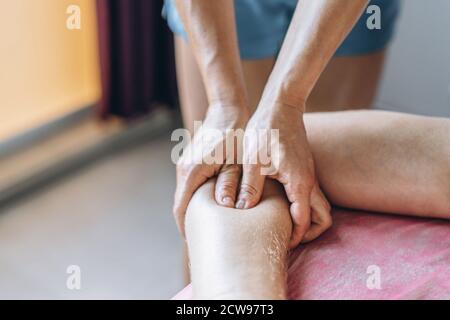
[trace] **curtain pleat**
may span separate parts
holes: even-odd
[[[98,106],[99,114],[103,117],[113,114],[125,117],[135,117],[149,112],[156,104],[165,104],[174,107],[177,103],[176,84],[172,35],[161,16],[163,0],[97,0],[100,62],[102,87],[102,98]]]

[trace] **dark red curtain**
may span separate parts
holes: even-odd
[[[101,75],[103,94],[98,107],[99,114],[104,117],[112,114],[127,117],[135,117],[149,112],[155,104],[162,103],[173,107],[177,101],[173,46],[172,36],[161,15],[163,0],[97,0],[97,5]]]

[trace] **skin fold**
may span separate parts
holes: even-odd
[[[450,135],[450,119],[435,118],[380,111],[345,111],[347,112],[307,114],[305,121],[309,141],[317,164],[316,169],[320,185],[333,204],[355,209],[433,218],[450,219],[450,145],[447,140]],[[244,211],[220,206],[214,201],[214,181],[210,180],[199,188],[189,203],[186,219],[186,232],[193,289],[195,298],[212,299],[286,299],[286,259],[292,226],[287,200],[280,185],[272,180],[266,181],[261,202],[253,208]]]

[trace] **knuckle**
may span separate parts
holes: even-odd
[[[257,163],[244,163],[243,166],[244,172],[246,172],[251,173],[258,172],[260,165]],[[258,159],[254,159],[252,160],[258,161]]]
[[[253,198],[254,197],[258,194],[258,190],[253,186],[250,184],[246,183],[242,183],[240,190],[240,194],[245,197]]]
[[[218,188],[218,194],[224,194],[228,195],[230,194],[234,194],[236,189],[235,185],[230,182],[222,182]]]
[[[308,185],[309,182],[314,180],[313,176],[308,173],[302,172],[303,171],[296,169],[298,168],[281,168],[279,173],[280,177],[284,179],[287,183],[293,186],[303,186]]]
[[[290,183],[288,185],[287,192],[292,195],[297,197],[298,196],[299,198],[306,194],[306,185],[299,181],[294,181],[296,182]]]
[[[332,225],[333,222],[332,219],[331,215],[327,214],[329,215],[326,215],[323,221],[323,224],[324,230],[329,229]]]
[[[312,189],[313,186],[315,182],[315,179],[314,174],[308,173],[304,174],[306,175],[302,175],[299,177],[297,178],[301,180],[303,185],[308,187]]]
[[[227,165],[222,168],[223,173],[230,175],[239,174],[241,170],[239,165],[234,164],[232,165]]]
[[[301,179],[296,179],[296,181],[295,182],[291,184],[293,190],[301,193],[306,186],[305,183],[302,182]]]
[[[324,213],[324,216],[329,217],[331,220],[331,209],[332,209],[331,205],[327,199],[323,197],[322,196],[320,203],[319,201],[321,211]]]

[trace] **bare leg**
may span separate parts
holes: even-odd
[[[307,112],[338,111],[354,109],[365,109],[371,107],[377,91],[385,60],[385,51],[375,53],[361,56],[351,57],[336,57],[331,60],[320,77],[309,97],[307,103]]]
[[[407,115],[388,112],[366,111],[315,114],[308,115],[305,121],[316,162],[320,183],[330,199],[336,204],[352,208],[450,219],[450,145],[447,140],[450,135],[450,120]],[[255,208],[245,211],[217,206],[214,200],[212,180],[198,190],[190,203],[186,218],[186,231],[191,261],[191,272],[195,298],[222,299],[285,299],[286,285],[286,249],[292,227],[287,203],[283,191],[272,181],[266,181],[263,199]]]
[[[316,166],[320,186],[332,204],[350,208],[437,218],[450,218],[450,119],[425,117],[391,112],[369,111],[348,111],[344,112],[311,114],[306,115],[305,123]]]
[[[267,181],[262,200],[256,208],[244,211],[232,208],[218,206],[214,199],[214,181],[209,181],[196,192],[189,205],[186,217],[186,233],[191,265],[191,274],[194,293],[196,299],[286,299],[286,267],[287,247],[290,238],[292,225],[289,213],[288,203],[279,185],[272,181]]]

